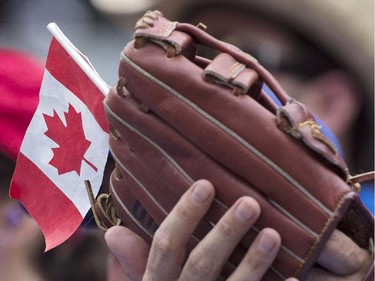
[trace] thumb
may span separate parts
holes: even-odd
[[[119,271],[118,267],[120,267],[125,275],[132,281],[141,280],[144,273],[146,267],[149,250],[150,248],[146,242],[141,238],[137,235],[125,227],[121,226],[114,226],[109,229],[105,234],[105,239],[108,247],[116,259],[117,263],[112,264],[111,268],[117,272]]]
[[[336,229],[328,240],[317,261],[321,266],[333,273],[340,275],[347,275],[355,273],[361,270],[369,259],[369,253],[364,249],[362,249],[357,245],[347,236],[342,232]]]

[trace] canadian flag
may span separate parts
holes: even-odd
[[[85,179],[90,181],[94,195],[97,195],[102,182],[104,168],[108,155],[108,126],[102,102],[109,89],[85,58],[61,32],[54,23],[47,26],[54,35],[50,47],[46,63],[44,76],[40,92],[39,104],[25,135],[17,161],[10,188],[10,196],[19,200],[39,225],[44,234],[46,242],[46,251],[57,246],[66,240],[77,230],[91,206],[85,186]]]

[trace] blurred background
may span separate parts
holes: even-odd
[[[115,24],[93,8],[89,1],[85,0],[67,0],[63,1],[49,0],[0,0],[0,46],[13,48],[33,54],[40,59],[43,64],[47,56],[51,35],[46,27],[49,22],[56,22],[62,31],[72,42],[79,49],[88,57],[96,69],[105,81],[112,86],[116,81],[117,66],[119,59],[119,54],[124,45],[132,37],[132,28],[124,28]]]
[[[331,129],[339,139],[352,174],[374,170],[374,0],[282,0],[181,0],[177,1],[155,0],[0,0],[0,90],[4,89],[3,85],[23,85],[8,92],[0,92],[0,127],[22,115],[18,113],[11,117],[5,114],[8,105],[4,100],[27,112],[21,121],[25,130],[37,103],[38,89],[51,37],[46,25],[54,21],[78,49],[87,56],[101,77],[111,86],[117,83],[117,69],[121,51],[126,43],[131,40],[135,21],[149,9],[159,9],[168,19],[195,24],[201,22],[208,26],[207,32],[221,39],[234,44],[255,57],[275,76],[290,95],[307,104]],[[26,218],[22,218],[14,208],[14,203],[6,199],[8,185],[16,159],[5,152],[9,143],[0,142],[0,210],[0,280],[105,280],[106,249],[102,241],[102,234],[92,230],[81,231],[66,243],[50,253],[39,255],[43,248],[43,243],[35,225]],[[364,184],[360,195],[372,213],[374,206],[373,184]],[[27,92],[34,100],[20,107],[20,93]],[[4,50],[11,50],[17,58],[12,61],[20,67],[12,68],[5,65],[5,61],[12,65],[8,53],[2,54]],[[212,56],[209,51],[203,49],[202,54]],[[17,121],[6,128],[16,128]],[[97,252],[101,252],[101,259],[95,258]],[[21,141],[23,132],[17,132]]]

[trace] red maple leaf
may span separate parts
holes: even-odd
[[[52,149],[54,154],[49,164],[55,167],[58,171],[59,175],[69,172],[74,171],[80,176],[81,163],[84,161],[92,167],[97,172],[97,168],[84,157],[84,155],[91,144],[91,142],[86,139],[82,125],[82,118],[81,113],[77,113],[73,107],[69,104],[68,112],[64,112],[66,123],[66,127],[55,111],[53,112],[53,116],[43,114],[48,129],[44,134],[58,144],[60,146]]]

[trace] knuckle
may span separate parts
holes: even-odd
[[[230,223],[226,221],[222,221],[216,226],[220,234],[227,239],[233,239],[235,236],[236,238],[237,229]]]
[[[185,205],[179,204],[177,205],[176,206],[176,213],[180,220],[185,221],[191,221],[193,219],[193,215],[191,209],[187,208]]]
[[[262,271],[266,269],[270,266],[271,262],[272,259],[273,261],[273,257],[267,254],[263,254],[264,253],[255,256],[251,256],[245,257],[245,262],[249,268],[250,268],[254,271],[259,272],[257,271]]]
[[[155,234],[153,239],[152,246],[153,251],[159,256],[165,256],[171,253],[176,250],[176,247],[171,236],[170,236],[165,232],[159,229]]]
[[[205,277],[211,274],[211,273],[213,269],[212,259],[211,259],[201,251],[193,250],[195,251],[192,251],[188,260],[188,265],[192,272],[196,275],[201,277]]]

